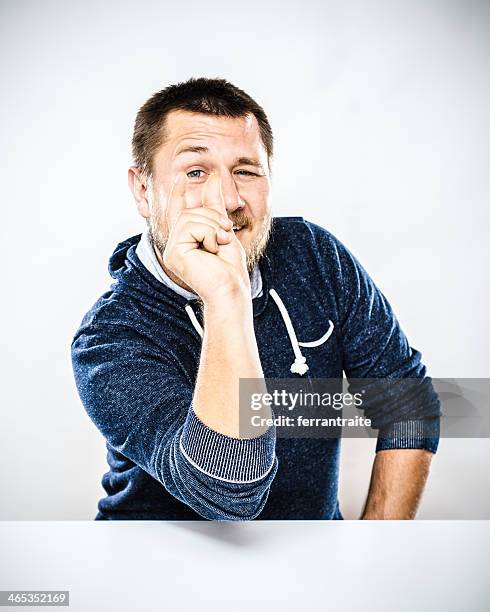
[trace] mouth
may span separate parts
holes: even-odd
[[[233,225],[233,228],[232,228],[235,234],[239,233],[241,231],[247,227],[244,225]]]

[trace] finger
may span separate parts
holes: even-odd
[[[219,246],[217,237],[217,233],[219,234],[222,232],[226,234],[221,228],[216,231],[215,229],[202,223],[196,223],[192,222],[186,225],[186,230],[189,236],[194,243],[202,243],[205,250],[215,254],[219,251]]]
[[[202,196],[202,203],[203,207],[214,209],[220,213],[223,217],[227,216],[226,207],[222,196],[221,187],[221,179],[217,174],[211,173],[204,185]]]
[[[217,235],[217,239],[221,244],[225,244],[229,242],[232,238],[231,231],[224,228],[217,222],[203,215],[199,214],[193,214],[194,209],[189,210],[180,212],[180,216],[184,225],[188,223],[202,223],[209,226],[215,231]]]
[[[211,219],[222,227],[226,230],[230,230],[233,226],[233,222],[227,217],[223,217],[223,215],[214,209],[203,207],[202,206],[196,208],[186,209],[181,212],[180,215],[198,216],[204,219]]]

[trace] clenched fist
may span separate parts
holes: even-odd
[[[250,295],[250,282],[247,266],[245,250],[234,233],[232,221],[228,217],[222,194],[220,177],[211,173],[203,187],[202,198],[202,206],[194,208],[187,208],[185,199],[186,179],[185,173],[179,172],[176,177],[169,196],[166,212],[169,231],[168,239],[162,256],[164,265],[197,293],[205,303],[214,299],[231,294],[238,290],[246,290]]]

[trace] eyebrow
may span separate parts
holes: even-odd
[[[176,153],[176,157],[181,154],[186,153],[195,153],[202,154],[209,153],[208,147],[196,145],[197,146],[188,146],[180,150]],[[259,168],[263,168],[263,164],[259,161],[255,159],[247,157],[240,157],[235,160],[235,165],[248,165],[253,166]]]

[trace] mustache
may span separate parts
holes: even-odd
[[[243,214],[238,213],[236,214],[230,215],[229,218],[233,223],[234,225],[243,226],[247,226],[251,225],[251,221],[247,216]]]

